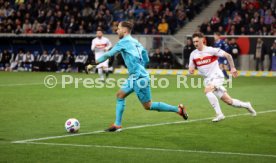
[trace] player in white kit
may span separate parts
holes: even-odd
[[[108,38],[104,37],[103,38],[103,33],[101,29],[99,27],[96,32],[96,36],[98,36],[92,40],[91,46],[91,50],[94,51],[95,56],[95,60],[97,60],[99,58],[107,51],[112,47],[112,44]],[[106,61],[97,65],[96,68],[98,69],[98,73],[100,77],[101,80],[104,81],[104,71],[106,74],[106,78],[108,75],[108,66],[109,60],[106,60]],[[91,66],[92,65],[88,65],[87,68],[89,70]]]
[[[224,76],[219,66],[218,61],[218,57],[223,57],[227,58],[229,64],[231,69],[231,74],[235,77],[239,76],[236,69],[231,55],[224,51],[218,48],[208,47],[210,46],[205,46],[203,42],[204,36],[202,33],[194,33],[192,37],[193,37],[193,43],[196,48],[190,55],[189,66],[189,74],[194,74],[195,67],[204,78],[205,93],[210,103],[214,109],[216,113],[216,117],[211,121],[217,122],[225,118],[221,110],[220,105],[218,99],[219,98],[224,102],[229,105],[236,107],[243,108],[247,109],[251,114],[252,116],[256,116],[256,112],[252,107],[250,102],[244,102],[237,99],[230,97],[227,91],[223,85],[224,81]]]

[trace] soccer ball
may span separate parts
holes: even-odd
[[[65,128],[67,132],[71,133],[75,133],[79,131],[80,127],[80,123],[77,119],[73,118],[68,119],[65,123]]]

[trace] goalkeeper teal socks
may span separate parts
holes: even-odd
[[[177,112],[179,111],[177,106],[173,106],[162,102],[153,102],[151,106],[150,110],[155,110],[161,112]]]
[[[121,126],[123,111],[124,113],[125,103],[125,99],[117,98],[116,107],[116,116],[115,125],[117,126]]]
[[[161,112],[175,112],[177,113],[179,111],[177,106],[173,106],[162,102],[153,102],[151,106],[150,110],[155,110]],[[116,119],[114,124],[117,126],[121,126],[122,124],[122,118],[125,107],[125,99],[117,98],[116,109]]]

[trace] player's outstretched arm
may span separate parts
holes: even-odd
[[[234,76],[232,77],[237,77],[238,75],[237,70],[236,70],[232,56],[228,53],[225,52],[224,55],[227,59],[231,69],[231,74]]]
[[[119,53],[123,48],[120,43],[117,43],[111,50],[103,54],[101,57],[96,60],[96,64],[104,62],[104,61],[113,56]]]
[[[101,57],[96,60],[96,64],[97,64],[101,63],[105,61],[109,58],[111,57],[106,53],[105,54],[101,56]]]
[[[97,65],[98,64],[103,62],[109,58],[109,56],[106,52],[105,54],[96,60],[95,63],[90,64],[86,66],[85,70],[86,74],[89,74],[89,71],[96,67]]]

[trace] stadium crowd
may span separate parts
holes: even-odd
[[[95,33],[96,28],[101,27],[106,33],[110,34],[115,33],[118,22],[125,20],[131,21],[135,23],[133,34],[173,34],[178,29],[185,25],[188,21],[192,19],[201,6],[208,4],[208,0],[198,0],[194,1],[190,0],[174,0],[170,1],[164,0],[105,0],[101,1],[97,0],[93,1],[89,0],[40,0],[36,1],[32,0],[19,0],[11,1],[0,0],[0,33],[10,33],[23,34],[35,33],[78,34]]]
[[[95,33],[96,29],[100,27],[107,33],[115,33],[118,23],[123,20],[133,21],[135,25],[133,34],[173,34],[186,23],[194,17],[202,6],[208,4],[209,0],[174,0],[170,1],[164,0],[106,0],[102,1],[78,0],[40,0],[36,1],[30,0],[22,0],[8,1],[0,0],[0,33],[7,33],[26,34],[37,33],[78,34]],[[223,35],[276,35],[275,18],[275,2],[268,0],[229,0],[224,4],[222,4],[216,14],[211,19],[204,22],[198,29],[206,35],[213,35],[216,31]],[[69,50],[63,49],[64,53],[58,50],[50,51],[45,50],[41,52],[30,51],[27,48],[14,52],[7,49],[0,51],[0,70],[11,71],[68,71],[66,72],[75,71],[82,72],[87,64],[93,61],[93,55],[82,52],[73,52]],[[154,52],[150,53],[151,62],[148,68],[180,68],[171,51],[166,47],[162,52],[159,46],[154,46]],[[224,39],[230,48],[229,52],[233,57],[239,68],[238,57],[240,51],[235,39],[228,40]],[[186,45],[183,50],[184,66],[181,68],[187,68],[190,54],[194,48],[191,40],[188,39]],[[271,69],[271,59],[275,52],[275,45],[271,47],[268,44],[267,50],[256,57],[263,71],[264,54],[269,54],[270,64]],[[118,56],[117,61],[117,65],[123,65],[122,57]],[[257,65],[256,70],[260,70]]]
[[[58,50],[54,49],[50,51],[45,50],[40,53],[38,51],[32,52],[28,50],[19,49],[17,53],[14,53],[6,49],[2,51],[4,52],[0,52],[0,71],[43,71],[66,72],[84,72],[85,67],[87,64],[96,62],[95,61],[93,52],[89,54],[85,51],[77,54],[69,50],[65,51],[64,53]],[[150,68],[176,68],[178,66],[172,53],[168,48],[165,48],[163,52],[158,48],[154,52],[149,54],[151,62],[148,66]],[[116,67],[125,66],[122,58],[119,54],[116,58],[117,63]],[[112,71],[114,58],[112,58],[109,65]]]
[[[38,51],[33,53],[27,50],[26,52],[24,49],[19,49],[17,53],[15,54],[7,50],[5,50],[1,53],[0,54],[0,70],[7,71],[54,71],[69,72],[73,71],[73,68],[78,68],[77,71],[82,72],[84,69],[84,67],[87,62],[89,56],[85,53],[81,53],[77,55],[73,55],[72,51],[67,50],[64,54],[61,52],[55,49],[49,52],[45,49],[40,55]]]
[[[223,35],[276,35],[276,25],[275,21],[276,11],[276,5],[274,0],[236,0],[235,2],[232,0],[228,0],[225,4],[221,4],[217,12],[210,20],[206,20],[198,29],[206,35],[212,35],[216,32],[220,32]]]

